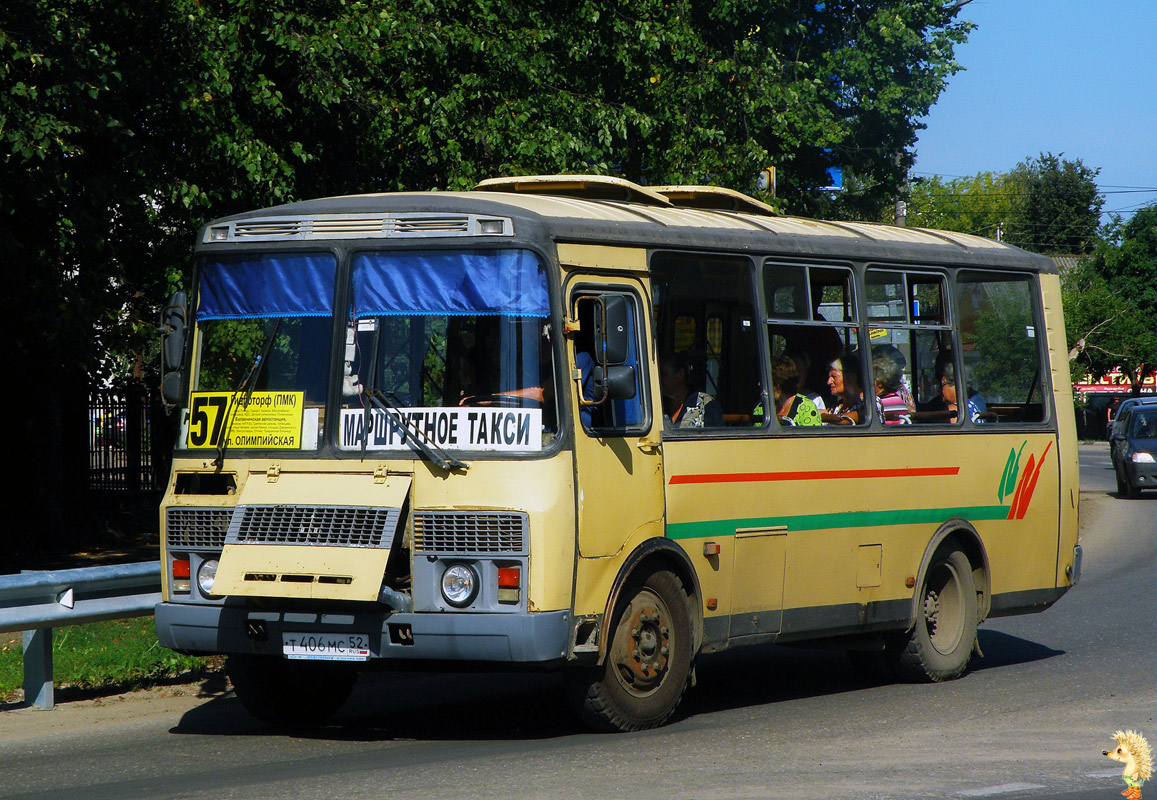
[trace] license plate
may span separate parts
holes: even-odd
[[[368,636],[360,634],[291,633],[287,633],[282,636],[283,646],[283,655],[289,659],[300,660],[353,661],[367,661],[370,656]]]

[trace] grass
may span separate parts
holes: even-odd
[[[158,642],[152,617],[141,617],[57,628],[53,632],[53,676],[56,687],[96,691],[116,691],[140,688],[170,682],[183,676],[195,676],[220,669],[223,660],[218,657],[195,657],[182,655],[161,646]],[[0,700],[11,701],[20,698],[23,682],[22,637],[20,633],[0,634]]]

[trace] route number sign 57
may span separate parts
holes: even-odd
[[[217,448],[223,443],[228,447],[246,447],[292,449],[301,449],[304,392],[266,392],[246,394],[227,392],[197,392],[192,394],[187,423],[187,442],[189,448]]]

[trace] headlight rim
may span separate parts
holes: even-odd
[[[197,568],[196,575],[196,582],[199,592],[203,597],[216,599],[221,596],[216,594],[212,591],[215,582],[216,572],[219,567],[219,560],[215,558],[201,559],[201,561]],[[206,571],[210,573],[207,579],[205,575]]]
[[[455,562],[446,565],[439,580],[441,597],[446,604],[456,609],[466,608],[474,603],[480,593],[481,577],[478,571],[473,565],[463,562]],[[447,578],[451,573],[468,575],[469,590],[466,595],[457,600],[452,598],[447,586]],[[464,573],[456,572],[460,570]]]

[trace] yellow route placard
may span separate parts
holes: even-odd
[[[304,401],[304,392],[252,392],[247,399],[244,394],[229,392],[196,392],[192,394],[188,422],[188,448],[218,448],[223,437],[227,437],[226,448],[255,448],[300,449]]]

